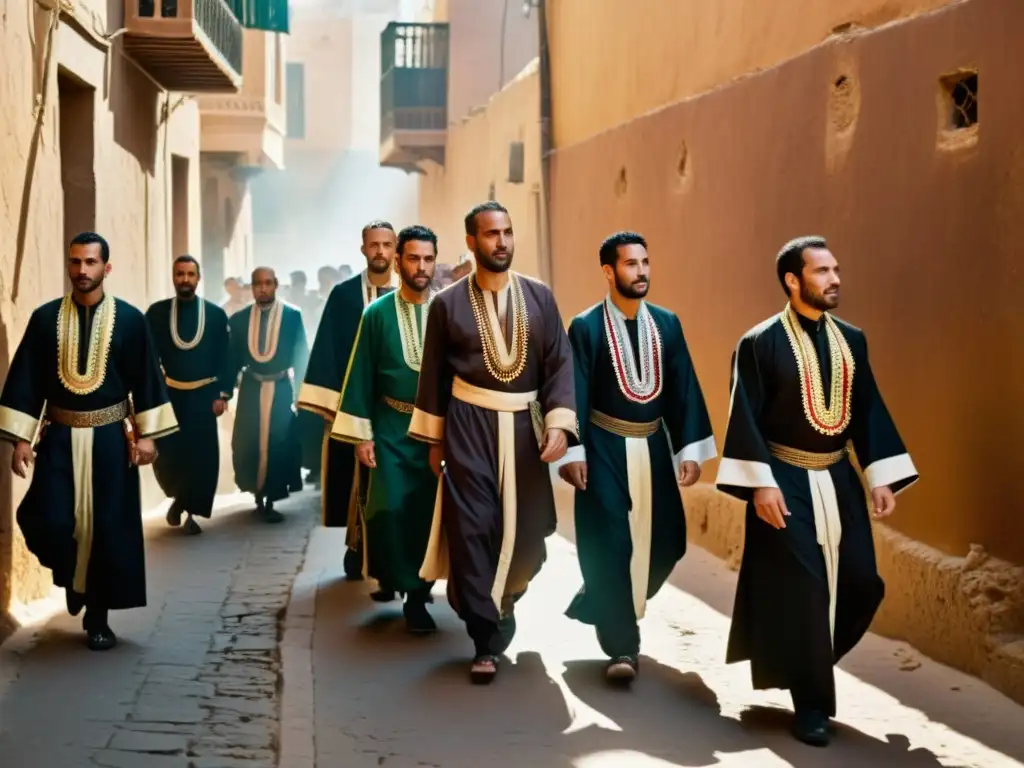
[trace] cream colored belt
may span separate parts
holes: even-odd
[[[501,498],[503,522],[502,542],[491,597],[500,615],[502,611],[502,602],[515,545],[517,520],[517,503],[514,414],[529,410],[537,397],[537,391],[514,393],[487,390],[470,384],[455,376],[451,396],[470,405],[497,412],[498,478]],[[442,483],[439,482],[428,549],[420,575],[424,580],[432,581],[448,578],[448,565],[447,548],[441,525],[442,497]]]
[[[216,382],[218,377],[209,377],[194,381],[179,381],[165,375],[165,380],[168,387],[175,390],[182,391],[188,391],[197,390]]]
[[[808,472],[817,542],[823,551],[829,594],[829,611],[830,633],[834,644],[834,636],[838,591],[839,550],[842,528],[837,496],[829,468],[845,459],[848,454],[847,447],[828,453],[814,453],[769,442],[768,447],[773,457],[785,463],[804,469]]]

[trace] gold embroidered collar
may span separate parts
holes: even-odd
[[[423,346],[426,328],[428,311],[435,294],[431,291],[426,301],[422,305],[423,309],[418,323],[414,304],[405,300],[399,288],[395,293],[395,304],[400,337],[404,359],[409,368],[417,372],[421,370]]]
[[[529,332],[529,319],[524,294],[519,276],[515,273],[510,272],[507,286],[495,296],[496,302],[492,301],[478,285],[474,276],[466,281],[471,306],[482,345],[485,365],[489,373],[500,382],[507,384],[515,380],[525,369],[527,361]],[[512,330],[510,342],[506,342],[499,316],[506,311],[512,315],[510,319]]]
[[[76,395],[88,395],[99,389],[104,383],[115,324],[116,302],[113,297],[105,296],[94,306],[85,308],[87,318],[92,311],[93,317],[87,351],[85,374],[79,373],[79,356],[81,331],[77,306],[70,293],[63,298],[59,309],[57,326],[58,348],[58,376],[64,388]]]
[[[283,315],[283,303],[277,299],[266,311],[267,315],[267,325],[265,341],[265,346],[261,351],[259,340],[261,314],[265,311],[260,308],[259,304],[254,302],[251,307],[248,329],[248,351],[253,360],[258,363],[268,363],[276,356],[281,330]]]

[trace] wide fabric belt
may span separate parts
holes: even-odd
[[[489,390],[472,385],[455,376],[452,387],[452,396],[470,405],[497,412],[498,475],[503,521],[502,543],[491,593],[492,600],[501,616],[503,598],[515,546],[517,519],[516,459],[514,413],[532,410],[538,395],[537,391],[513,393]],[[420,575],[424,580],[431,581],[448,578],[448,566],[447,547],[441,526],[442,482],[438,486],[430,538]]]
[[[261,383],[276,382],[285,379],[290,375],[290,369],[275,373],[269,374],[263,374],[257,373],[247,368],[245,371],[245,375],[256,381]]]
[[[593,409],[589,415],[590,422],[601,429],[624,438],[627,477],[631,506],[629,513],[629,523],[632,551],[630,562],[630,575],[635,616],[638,621],[645,616],[649,581],[653,510],[652,476],[648,438],[657,433],[663,424],[661,418],[648,422],[631,422],[613,417]]]
[[[414,404],[398,400],[387,396],[383,396],[383,400],[385,404],[394,410],[404,414],[412,414],[414,410],[415,406]]]
[[[826,453],[814,453],[769,442],[768,447],[772,456],[785,463],[807,470],[809,480],[817,541],[823,552],[830,598],[829,615],[831,636],[834,644],[834,636],[838,591],[839,554],[842,526],[835,487],[829,469],[848,457],[847,446],[835,451]]]
[[[101,427],[120,422],[129,417],[130,411],[128,401],[122,401],[121,403],[101,409],[92,411],[75,411],[61,408],[51,405],[47,405],[46,416],[48,421],[65,426],[78,429]]]
[[[94,535],[93,462],[94,429],[122,422],[130,417],[130,407],[127,400],[112,406],[94,411],[75,411],[48,405],[46,411],[46,420],[71,428],[71,446],[73,474],[75,527],[73,537],[76,543],[76,563],[72,587],[75,592],[85,595],[87,587],[87,577]]]
[[[168,387],[175,390],[184,391],[188,391],[197,390],[207,386],[218,381],[217,377],[209,377],[194,381],[179,381],[165,375],[165,381]]]
[[[829,468],[847,458],[849,449],[845,446],[838,450],[826,453],[816,453],[793,448],[772,442],[768,442],[769,450],[772,456],[786,463],[803,469],[821,471]]]
[[[660,417],[652,422],[631,422],[613,417],[596,410],[591,410],[589,417],[591,423],[606,431],[624,438],[644,439],[656,433],[661,427],[662,422]]]

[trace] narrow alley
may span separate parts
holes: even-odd
[[[60,612],[37,629],[20,631],[0,651],[0,754],[4,767],[121,768],[309,768],[531,766],[538,768],[611,768],[671,766],[953,766],[995,768],[1024,765],[1023,709],[976,680],[923,658],[907,646],[870,636],[841,667],[838,736],[828,750],[815,750],[793,741],[786,730],[788,702],[780,695],[750,692],[746,667],[721,664],[734,576],[718,560],[693,547],[645,619],[641,675],[631,692],[608,689],[603,682],[597,645],[589,631],[560,615],[580,580],[569,529],[550,539],[550,560],[520,607],[518,637],[494,686],[472,687],[465,679],[467,644],[460,625],[439,593],[433,608],[442,632],[427,639],[406,636],[399,607],[374,605],[365,596],[369,585],[345,582],[339,561],[344,532],[317,527],[317,497],[303,494],[282,507],[288,518],[282,526],[259,525],[238,497],[227,499],[202,537],[188,539],[166,529],[158,513],[149,521],[150,608],[114,617],[123,643],[110,654],[91,654],[82,646],[77,621]]]

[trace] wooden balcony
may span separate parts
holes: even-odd
[[[411,172],[421,171],[419,164],[427,159],[443,165],[447,132],[448,24],[418,24],[390,23],[382,33],[381,120],[380,165],[399,168]]]
[[[201,93],[232,93],[237,91],[242,81],[242,54],[243,28],[226,0],[125,0],[125,50],[162,86],[171,91]]]

